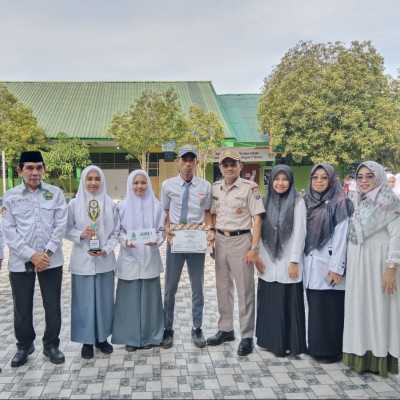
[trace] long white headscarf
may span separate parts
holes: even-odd
[[[166,215],[162,207],[161,203],[156,197],[153,191],[150,179],[147,173],[142,170],[135,170],[128,176],[127,183],[127,192],[126,199],[120,203],[119,207],[121,219],[121,223],[126,230],[137,230],[142,229],[155,228],[156,232],[162,230],[164,225]],[[137,244],[137,248],[128,248],[129,253],[138,259],[143,265],[147,265],[151,257],[154,250],[151,246],[141,244]],[[147,181],[147,187],[146,192],[139,196],[133,191],[133,181],[137,175],[143,175]]]
[[[400,173],[397,173],[395,176],[395,187],[393,189],[394,193],[399,197],[400,197]]]
[[[83,170],[76,198],[75,227],[78,229],[83,231],[86,227],[91,225],[92,221],[88,215],[88,206],[90,201],[94,199],[98,201],[100,209],[100,214],[96,222],[96,232],[100,242],[100,247],[103,248],[114,229],[114,218],[113,213],[114,201],[107,195],[104,172],[99,167],[92,165],[90,165]],[[101,183],[99,190],[93,194],[86,188],[86,177],[91,170],[99,171]],[[88,242],[87,245],[89,247]]]

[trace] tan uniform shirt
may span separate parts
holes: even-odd
[[[259,192],[259,186],[252,181],[239,178],[231,185],[227,185],[224,179],[214,183],[212,186],[212,196],[211,213],[216,215],[216,228],[221,230],[228,231],[252,229],[252,216],[266,212]]]

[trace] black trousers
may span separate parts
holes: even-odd
[[[53,268],[38,273],[18,272],[10,272],[9,276],[12,292],[14,308],[14,327],[17,344],[17,349],[27,349],[36,338],[33,322],[33,307],[35,280],[37,274],[40,287],[45,315],[45,320],[46,324],[43,339],[43,347],[48,348],[54,347],[58,348],[59,344],[59,337],[61,326],[61,295],[62,273],[62,266]]]

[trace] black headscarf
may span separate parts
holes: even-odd
[[[261,238],[272,261],[281,258],[284,247],[292,235],[294,216],[294,210],[296,202],[301,199],[300,195],[295,188],[294,184],[293,173],[290,167],[283,165],[278,165],[272,170],[270,175],[268,193],[263,197],[263,201],[266,211],[262,217],[262,227]],[[278,194],[273,188],[273,181],[279,172],[283,172],[287,177],[289,181],[289,188],[284,194]]]
[[[351,200],[348,198],[340,184],[337,180],[334,169],[331,165],[322,163],[313,167],[311,171],[311,177],[314,173],[318,168],[323,168],[326,172],[328,176],[328,187],[324,192],[319,193],[312,189],[311,178],[309,184],[307,193],[305,197],[305,201],[307,209],[307,234],[305,244],[305,254],[307,255],[314,249],[321,250],[331,238],[333,234],[335,226],[353,214],[354,209]]]

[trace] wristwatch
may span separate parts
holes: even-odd
[[[396,269],[397,267],[397,265],[396,264],[392,262],[388,262],[386,265],[387,268],[390,269]]]
[[[49,249],[45,249],[45,251],[44,251],[47,255],[52,256],[53,254],[53,252]]]
[[[255,246],[251,247],[251,250],[258,253],[260,249],[258,246]]]

